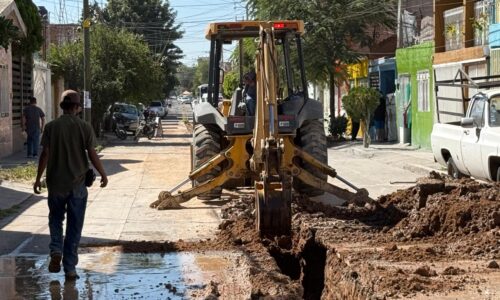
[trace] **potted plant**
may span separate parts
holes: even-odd
[[[450,41],[450,48],[454,49],[454,41],[456,41],[457,46],[459,46],[460,40],[460,34],[459,25],[457,24],[449,23],[451,24],[447,24],[445,28],[445,34],[446,38]]]
[[[486,33],[488,29],[488,27],[489,21],[488,16],[485,12],[481,12],[479,15],[474,18],[471,18],[472,26],[475,31],[476,35],[480,36],[481,40],[480,45],[484,45],[485,43],[486,37]]]

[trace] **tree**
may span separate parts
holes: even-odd
[[[16,4],[20,13],[22,19],[26,27],[26,36],[20,39],[19,47],[21,54],[25,56],[31,60],[31,55],[39,50],[43,44],[42,27],[41,19],[38,11],[38,7],[30,0],[15,0]]]
[[[0,47],[2,47],[7,50],[12,42],[18,41],[19,37],[19,31],[17,27],[13,24],[12,20],[8,19],[7,20],[4,16],[0,16]]]
[[[247,39],[243,39],[243,73],[245,73],[255,69],[255,59],[258,46],[255,39],[245,38]],[[240,54],[239,49],[240,47],[238,43],[231,55],[230,59],[234,66],[240,66]]]
[[[379,104],[380,94],[376,89],[364,87],[355,87],[350,90],[348,95],[344,96],[342,100],[344,108],[348,115],[354,120],[361,120],[365,127],[363,138],[363,143],[365,148],[368,148],[370,143],[369,132],[369,126],[372,115]]]
[[[124,101],[132,103],[142,102],[161,97],[161,88],[164,81],[164,75],[160,65],[151,54],[147,45],[142,38],[125,30],[109,28],[101,25],[94,25],[91,30],[90,37],[93,43],[91,48],[92,100],[92,122],[95,129],[99,128],[103,113],[108,106],[116,101]],[[49,56],[52,71],[55,77],[64,77],[67,87],[77,90],[83,90],[83,42],[81,38],[77,41],[57,47],[52,47]]]
[[[226,73],[224,77],[223,88],[223,93],[224,97],[229,98],[231,98],[234,92],[238,86],[240,80],[239,75],[239,71],[237,70],[233,70],[233,71]]]
[[[165,77],[165,82],[163,88],[163,92],[167,95],[178,83],[175,73],[180,65],[179,61],[182,57],[182,52],[180,48],[173,43],[177,40],[182,37],[183,33],[180,29],[180,25],[174,25],[176,14],[170,6],[169,1],[155,0],[110,0],[104,10],[103,15],[104,20],[113,27],[124,28],[135,33],[142,35],[148,44],[151,51],[155,56],[157,61],[161,63]]]
[[[320,83],[327,83],[330,91],[330,115],[335,116],[334,87],[340,82],[345,81],[346,75],[343,65],[359,61],[363,54],[356,50],[362,47],[371,45],[381,32],[394,29],[396,25],[396,0],[388,0],[375,1],[367,0],[286,0],[278,1],[256,0],[247,0],[256,18],[264,20],[281,19],[304,19],[306,32],[304,46],[304,56],[309,80]]]
[[[208,83],[209,67],[209,58],[207,57],[202,57],[198,58],[197,63],[195,67],[194,80],[194,88],[196,89],[199,85]],[[201,95],[197,95],[200,96],[201,98]]]
[[[183,64],[181,64],[178,69],[176,74],[178,82],[179,82],[180,88],[183,91],[187,90],[192,91],[195,89],[194,84],[194,77],[196,68],[194,67],[190,67]]]

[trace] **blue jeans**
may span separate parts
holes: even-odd
[[[88,195],[87,189],[83,182],[71,191],[66,193],[51,192],[49,188],[48,202],[49,210],[49,225],[51,240],[49,245],[50,253],[62,253],[63,257],[63,266],[65,272],[74,271],[78,261],[78,253],[77,253],[82,231]],[[63,223],[65,216],[67,212],[67,216],[66,233],[63,241]]]
[[[255,116],[256,110],[256,100],[248,96],[246,98],[246,104],[247,116]]]
[[[36,130],[32,132],[28,132],[27,137],[27,156],[37,156],[40,143],[40,130]]]

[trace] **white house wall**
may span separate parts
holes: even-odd
[[[52,120],[53,113],[51,81],[51,73],[50,69],[46,65],[46,63],[36,62],[33,69],[33,92],[36,99],[37,97],[37,104],[44,112],[46,116],[46,123]]]

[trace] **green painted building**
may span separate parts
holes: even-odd
[[[431,149],[430,137],[434,123],[435,105],[435,97],[433,87],[433,64],[434,42],[426,42],[421,44],[405,48],[401,48],[396,50],[397,80],[396,103],[396,120],[398,128],[398,137],[400,142],[408,143],[421,148]]]

